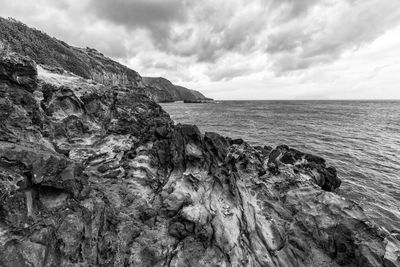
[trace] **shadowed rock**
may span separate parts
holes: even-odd
[[[275,174],[279,174],[279,169],[281,165],[288,166],[292,166],[294,171],[297,172],[306,174],[313,178],[318,185],[324,190],[328,191],[332,191],[338,188],[341,184],[341,180],[337,176],[337,170],[333,167],[326,167],[325,160],[322,158],[314,155],[308,154],[303,153],[297,150],[290,148],[285,145],[281,145],[274,150],[270,153],[268,161],[267,166],[270,171]]]
[[[14,53],[5,53],[0,50],[0,55],[2,58],[2,65],[0,65],[0,78],[3,82],[8,81],[15,84],[27,89],[27,90],[32,91],[36,88],[36,78],[37,74],[36,65],[29,57],[25,57],[19,56]]]

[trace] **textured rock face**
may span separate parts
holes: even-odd
[[[356,203],[346,200],[331,191],[341,185],[333,168],[326,168],[324,159],[281,146],[273,150],[268,147],[252,147],[240,139],[232,140],[213,133],[202,135],[195,126],[174,124],[160,106],[126,86],[107,87],[71,75],[50,73],[40,68],[38,79],[34,63],[26,58],[14,56],[0,56],[0,228],[0,266],[344,266],[399,266],[399,237],[371,224]],[[22,76],[29,84],[14,78]]]
[[[164,103],[173,102],[175,101],[171,94],[166,90],[158,88],[158,87],[151,85],[147,85],[146,84],[145,89],[141,90],[142,92],[152,100],[159,103]]]
[[[290,148],[285,145],[281,145],[274,150],[270,153],[267,165],[268,169],[271,173],[280,174],[279,167],[281,165],[292,165],[294,172],[298,173],[302,173],[307,175],[313,178],[315,183],[320,186],[323,190],[332,191],[338,188],[341,184],[341,180],[337,176],[337,172],[335,168],[331,167],[326,167],[324,158],[319,157],[314,155],[306,154],[294,149]]]
[[[189,89],[182,86],[174,85],[176,90],[175,89],[176,98],[183,101],[186,100],[213,100],[210,98],[205,97],[202,93],[201,93],[195,90]]]
[[[0,79],[13,83],[17,84],[31,91],[35,89],[36,85],[36,74],[37,72],[36,67],[33,63],[31,59],[24,57],[19,57],[13,53],[4,53],[0,52],[3,59],[3,63],[0,67]]]

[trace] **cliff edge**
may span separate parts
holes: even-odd
[[[202,94],[196,91],[178,87],[171,90],[166,90],[153,86],[144,84],[141,76],[135,71],[105,56],[94,48],[79,48],[71,46],[38,30],[31,28],[24,24],[11,18],[7,19],[0,17],[0,50],[5,49],[13,51],[21,55],[27,56],[43,67],[51,68],[72,73],[86,79],[91,79],[106,86],[119,85],[125,85],[132,86],[146,95],[156,102],[172,102],[180,99],[181,96],[190,100],[199,98],[205,98]]]
[[[175,85],[167,79],[160,77],[143,77],[143,82],[148,85],[162,91],[167,92],[171,95],[172,101],[212,101],[213,99],[205,97],[204,95],[197,91],[186,88],[182,86]]]

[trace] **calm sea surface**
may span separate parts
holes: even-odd
[[[371,219],[390,230],[400,231],[400,101],[220,101],[222,102],[200,104],[168,103],[162,105],[176,123],[196,124],[202,132],[209,131],[217,132],[226,136],[241,138],[253,145],[269,145],[274,147],[280,144],[285,144],[302,151],[319,155],[325,158],[328,164],[337,168],[339,176],[343,181],[339,191],[340,194],[359,203]]]

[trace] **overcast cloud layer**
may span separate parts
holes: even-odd
[[[398,0],[207,0],[62,0],[10,1],[0,0],[0,16],[13,17],[73,45],[93,47],[138,71],[144,76],[163,76],[176,83],[199,90],[211,97],[219,99],[337,99],[400,98],[399,84],[400,62],[400,9]]]

